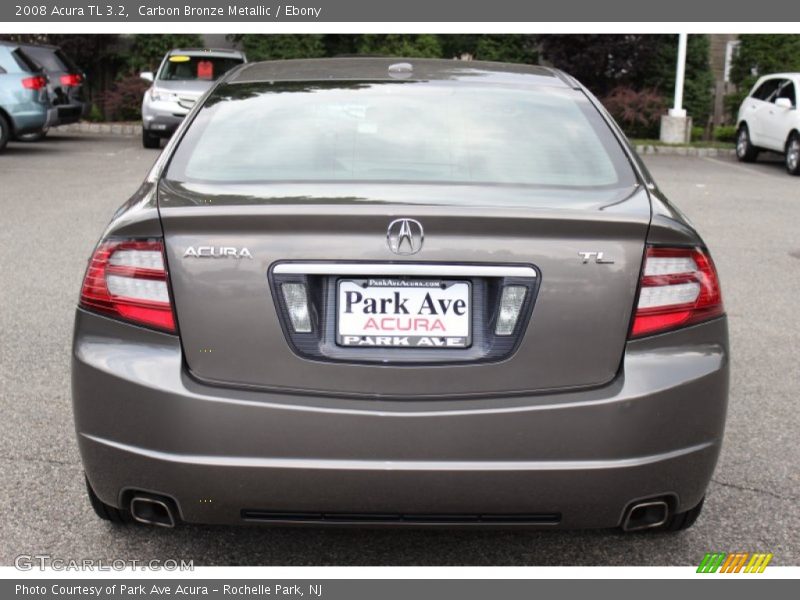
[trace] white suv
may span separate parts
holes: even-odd
[[[800,175],[800,113],[797,109],[797,93],[800,82],[800,73],[781,73],[762,76],[756,83],[748,96],[740,106],[737,119],[738,127],[736,151],[738,159],[745,162],[754,162],[761,150],[768,150],[784,154],[787,171],[793,175]]]

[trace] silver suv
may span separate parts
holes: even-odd
[[[201,95],[207,91],[219,78],[233,68],[247,61],[245,55],[241,51],[221,49],[173,49],[166,54],[157,72],[141,72],[140,76],[153,84],[145,93],[142,104],[142,141],[145,148],[159,148],[161,139],[171,135]]]

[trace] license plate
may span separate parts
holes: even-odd
[[[471,344],[471,283],[464,281],[376,278],[363,279],[343,279],[338,282],[337,317],[337,343],[343,346],[364,347],[433,348],[451,349],[468,348]]]

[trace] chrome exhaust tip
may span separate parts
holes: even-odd
[[[130,511],[133,519],[141,523],[163,527],[174,528],[176,523],[172,508],[168,502],[154,497],[140,495],[136,495],[131,499],[130,506]]]
[[[628,511],[622,525],[623,531],[635,531],[659,527],[663,525],[667,522],[669,515],[669,506],[667,502],[663,500],[651,500],[653,501],[638,502],[632,505]]]

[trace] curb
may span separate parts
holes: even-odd
[[[142,133],[142,127],[138,124],[114,123],[98,123],[81,122],[59,126],[55,129],[60,132],[71,133],[84,133],[100,135],[135,136],[140,136]]]
[[[668,155],[698,157],[731,157],[735,156],[735,148],[698,147],[658,145],[636,145],[635,148],[638,155]]]

